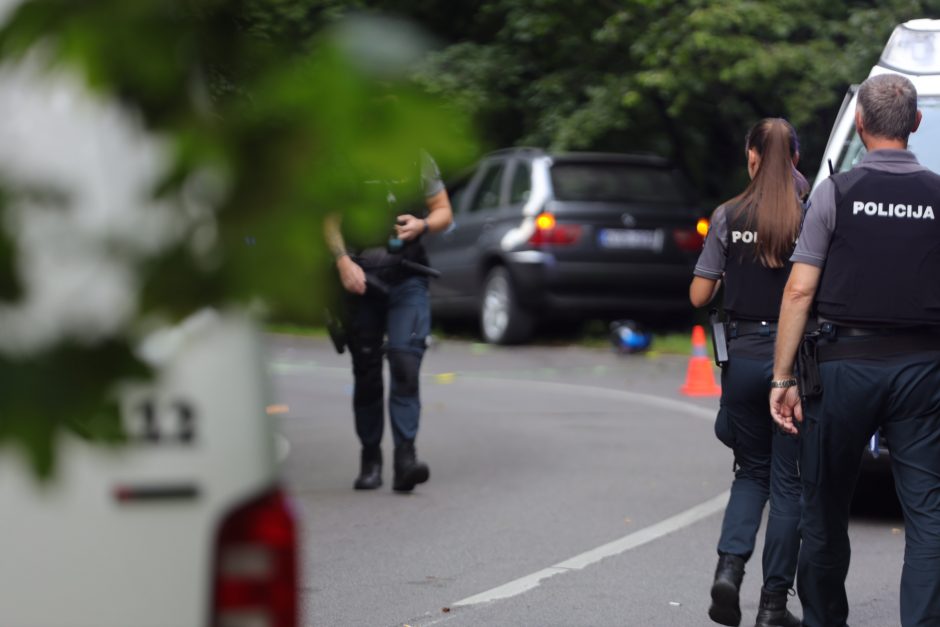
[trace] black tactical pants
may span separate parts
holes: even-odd
[[[763,359],[744,358],[735,352],[733,341],[729,363],[723,368],[721,406],[715,427],[716,435],[734,451],[735,476],[732,484],[730,499],[725,511],[718,547],[718,552],[737,555],[747,560],[753,552],[765,505],[770,503],[762,560],[764,588],[774,592],[784,592],[793,586],[800,543],[799,525],[800,515],[800,484],[798,470],[799,442],[797,438],[783,434],[775,427],[768,408],[769,383],[772,377],[772,337],[767,339],[767,356]]]
[[[384,415],[383,357],[387,354],[390,373],[390,388],[388,404],[394,444],[398,445],[405,441],[413,441],[417,435],[421,406],[419,392],[420,367],[430,329],[430,315],[427,277],[411,276],[399,282],[389,284],[387,295],[371,292],[361,297],[351,297],[349,305],[349,344],[353,362],[354,384],[353,404],[357,434],[364,448],[380,445],[383,435]]]
[[[865,446],[878,427],[883,428],[889,450],[897,491],[906,520],[906,543],[900,595],[901,624],[905,627],[940,626],[940,353],[925,353],[898,357],[831,361],[820,364],[823,395],[804,401],[804,422],[801,428],[802,449],[800,463],[804,502],[802,521],[803,543],[799,560],[798,593],[804,609],[803,624],[812,627],[840,627],[847,624],[848,608],[845,585],[850,555],[848,528],[849,509]]]

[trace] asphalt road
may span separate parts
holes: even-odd
[[[287,407],[273,419],[290,446],[283,465],[286,482],[303,517],[304,624],[322,626],[672,626],[707,625],[708,592],[716,560],[715,547],[731,477],[731,453],[713,437],[712,423],[718,399],[688,399],[677,392],[685,377],[686,359],[679,357],[618,356],[609,351],[570,347],[520,347],[500,349],[462,342],[445,342],[427,353],[422,377],[423,416],[417,451],[431,466],[431,480],[407,497],[391,492],[391,433],[385,435],[385,488],[375,492],[355,492],[351,486],[358,469],[358,447],[351,418],[351,379],[347,355],[337,356],[325,341],[271,336],[270,355],[274,401]],[[884,485],[866,481],[861,488],[868,508],[852,522],[853,559],[848,584],[852,627],[898,625],[897,597],[903,550],[903,523],[895,507],[877,505],[892,500]],[[760,544],[748,567],[742,596],[743,624],[753,624],[760,588]]]

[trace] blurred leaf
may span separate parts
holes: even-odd
[[[2,220],[0,220],[0,302],[17,300],[22,295],[22,287],[16,273],[16,251],[13,242],[2,225]],[[0,219],[4,214],[5,196],[0,188]]]
[[[43,477],[49,477],[54,469],[54,449],[59,430],[64,426],[88,440],[104,442],[119,442],[122,435],[115,388],[118,381],[149,376],[148,370],[134,356],[129,346],[120,342],[112,341],[94,346],[62,345],[43,354],[17,359],[0,356],[0,395],[3,410],[0,416],[0,444],[9,439],[24,448],[35,472]]]
[[[114,239],[101,242],[108,262],[123,263],[139,282],[135,314],[111,337],[62,338],[42,354],[0,353],[0,443],[11,441],[27,449],[35,471],[47,477],[53,469],[55,444],[63,428],[89,439],[117,442],[121,437],[114,391],[120,382],[147,374],[131,353],[140,331],[154,320],[177,321],[201,308],[261,303],[272,318],[297,322],[318,321],[336,277],[322,239],[322,222],[327,213],[345,213],[364,230],[383,235],[391,228],[383,203],[373,203],[362,182],[370,178],[399,179],[417,163],[421,149],[430,152],[445,171],[467,166],[478,148],[468,118],[408,80],[420,38],[412,25],[364,15],[337,28],[324,28],[342,13],[363,3],[308,0],[85,0],[36,0],[19,5],[0,32],[0,54],[8,59],[39,58],[50,68],[67,68],[79,74],[102,98],[117,99],[169,147],[170,161],[144,205],[157,198],[182,228],[177,240],[145,254]],[[0,297],[15,307],[22,294],[14,271],[19,261],[16,234],[0,232]],[[20,211],[33,211],[17,180],[4,190]],[[75,211],[67,188],[54,204]],[[414,199],[402,198],[403,206],[422,201],[416,188]]]

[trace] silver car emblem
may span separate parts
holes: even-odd
[[[630,227],[635,226],[636,220],[633,216],[627,213],[621,214],[621,220],[624,226]]]

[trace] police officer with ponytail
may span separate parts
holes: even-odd
[[[741,619],[739,593],[746,565],[753,551],[765,504],[770,505],[762,559],[763,583],[756,622],[757,627],[799,627],[801,621],[786,609],[788,590],[793,586],[800,546],[800,488],[798,468],[799,441],[776,428],[766,406],[767,390],[772,378],[773,350],[781,298],[790,267],[789,261],[803,216],[802,198],[809,192],[807,182],[795,168],[799,158],[798,139],[792,126],[782,118],[761,119],[749,132],[746,139],[747,166],[751,181],[743,193],[719,206],[713,214],[710,229],[690,287],[691,304],[700,308],[713,300],[720,282],[724,281],[724,309],[727,317],[728,359],[722,369],[722,397],[715,427],[716,436],[734,452],[734,477],[717,547],[718,561],[711,593],[710,619],[722,625],[739,626]]]
[[[900,593],[900,621],[904,627],[940,625],[940,219],[940,176],[921,166],[907,147],[908,137],[920,124],[916,90],[909,80],[897,74],[882,74],[867,79],[859,89],[854,125],[868,152],[852,170],[832,176],[816,188],[793,259],[793,268],[783,296],[769,408],[776,422],[788,432],[801,434],[801,475],[803,490],[802,549],[799,557],[798,592],[804,611],[804,624],[810,627],[845,626],[849,611],[845,587],[850,555],[848,524],[850,504],[866,443],[880,427],[888,442],[897,493],[905,515],[905,550]],[[804,337],[804,324],[811,315],[818,317],[819,331]]]

